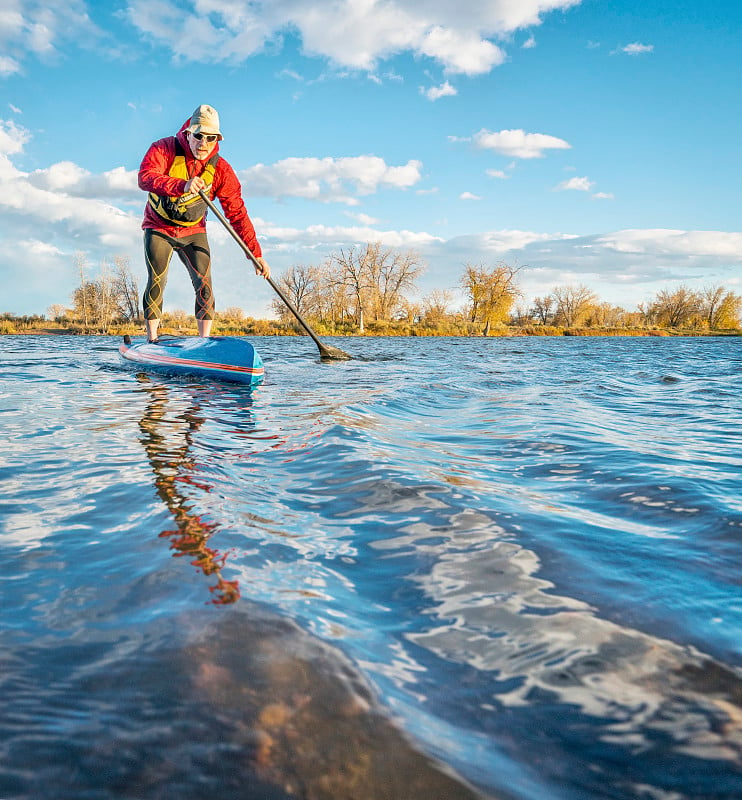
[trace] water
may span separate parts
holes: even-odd
[[[308,338],[254,340],[266,363],[267,382],[257,389],[140,375],[119,365],[113,338],[0,336],[0,798],[361,798],[661,799],[742,798],[741,395],[742,339],[329,339],[358,358],[323,365]]]

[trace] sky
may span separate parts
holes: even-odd
[[[174,134],[200,103],[212,104],[221,116],[222,153],[240,177],[247,207],[275,277],[292,266],[321,264],[339,250],[374,242],[418,254],[425,267],[413,299],[449,289],[454,309],[464,303],[459,281],[466,266],[516,265],[524,305],[560,286],[587,286],[603,301],[632,310],[667,288],[721,286],[742,293],[740,44],[742,4],[733,0],[208,0],[0,0],[0,312],[43,315],[52,304],[69,305],[79,278],[76,259],[83,254],[90,280],[117,257],[126,257],[142,288],[145,283],[141,222],[146,195],[137,187],[137,170],[150,142]],[[249,316],[271,317],[272,292],[214,218],[208,224],[217,308],[241,307]],[[164,308],[193,310],[192,289],[180,261],[173,260]]]

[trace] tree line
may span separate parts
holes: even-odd
[[[412,299],[425,265],[417,251],[394,249],[377,242],[338,250],[319,265],[294,265],[275,279],[301,315],[322,333],[337,334],[367,333],[414,333],[436,335],[485,335],[516,330],[534,333],[578,328],[619,330],[656,328],[701,331],[738,330],[742,325],[742,297],[719,285],[693,290],[685,286],[659,291],[653,299],[632,312],[602,300],[585,285],[558,286],[526,305],[518,280],[522,268],[501,262],[494,265],[466,264],[457,282],[465,303],[455,308],[453,289],[437,289],[418,300]],[[49,318],[66,327],[72,325],[85,332],[109,332],[116,326],[142,325],[141,292],[127,258],[118,256],[111,262],[103,261],[94,280],[85,253],[76,253],[74,266],[80,283],[72,294],[72,308],[56,304],[48,309]],[[240,309],[230,308],[216,315],[222,332],[283,333],[298,330],[293,315],[277,296],[271,303],[278,322],[246,320]],[[164,315],[163,322],[183,331],[196,323],[183,311]],[[11,314],[0,318],[0,332],[6,331]]]
[[[138,282],[131,270],[128,258],[121,256],[114,257],[112,264],[105,260],[100,263],[100,276],[96,279],[89,279],[90,266],[84,253],[78,252],[75,256],[75,268],[79,278],[79,286],[73,291],[71,308],[58,304],[50,306],[47,313],[50,318],[59,322],[77,322],[86,330],[108,331],[113,325],[141,323],[140,294]]]
[[[293,266],[279,280],[280,286],[303,316],[331,331],[354,330],[362,334],[368,326],[382,331],[395,323],[413,324],[432,331],[487,335],[497,328],[533,326],[564,328],[667,328],[717,331],[739,329],[742,315],[742,297],[720,286],[710,286],[697,292],[685,286],[660,291],[653,299],[633,312],[600,300],[595,293],[583,285],[559,286],[525,306],[521,303],[523,294],[518,284],[518,273],[524,268],[501,263],[495,265],[465,264],[458,286],[466,298],[463,308],[454,309],[452,290],[435,290],[417,302],[407,296],[425,268],[420,256],[413,250],[401,252],[376,243],[339,251],[319,266]],[[287,324],[292,323],[291,312],[277,299],[272,302],[276,315]]]
[[[739,328],[742,309],[742,297],[720,286],[712,286],[696,291],[682,285],[673,290],[667,289],[659,291],[652,300],[644,304],[639,304],[637,312],[630,312],[620,307],[599,300],[596,294],[583,285],[556,287],[550,294],[536,298],[526,316],[540,324],[567,327],[609,328],[654,327],[663,329],[718,330],[734,330]]]

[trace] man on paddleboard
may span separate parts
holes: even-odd
[[[138,175],[139,187],[149,193],[142,224],[148,280],[143,299],[145,322],[149,341],[156,341],[170,260],[174,250],[186,266],[195,290],[195,312],[199,336],[209,337],[214,314],[210,251],[206,233],[205,219],[207,205],[198,192],[205,191],[211,199],[218,198],[227,218],[241,239],[257,259],[256,273],[265,278],[270,277],[270,267],[262,257],[262,251],[243,201],[240,183],[232,167],[219,153],[219,142],[222,138],[218,112],[210,105],[200,105],[183,125],[177,135],[156,141],[149,148],[142,161]]]

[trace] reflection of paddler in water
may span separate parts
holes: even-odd
[[[480,800],[484,797],[450,769],[415,747],[413,742],[392,722],[361,674],[343,654],[303,631],[297,624],[247,601],[243,609],[218,618],[165,669],[156,669],[157,676],[167,675],[157,700],[174,703],[179,737],[192,735],[184,747],[202,748],[213,744],[216,753],[227,744],[232,772],[229,790],[237,783],[256,787],[251,797],[378,800],[423,797],[433,800]],[[168,387],[141,379],[149,401],[140,423],[141,439],[154,473],[156,490],[175,520],[176,530],[163,531],[159,536],[169,538],[176,556],[185,556],[206,575],[217,577],[210,589],[215,604],[233,604],[241,595],[236,581],[225,580],[221,573],[226,558],[208,544],[219,527],[194,512],[189,487],[208,493],[209,486],[199,478],[194,452],[197,433],[206,420],[195,397],[188,403],[179,403]],[[171,748],[166,748],[167,759],[157,749],[142,770],[142,784],[151,789],[153,776],[172,769]],[[198,718],[197,731],[189,723]]]
[[[188,484],[204,491],[209,489],[197,482],[193,475],[193,462],[190,455],[194,435],[204,422],[196,402],[187,411],[170,417],[169,389],[162,385],[153,384],[146,389],[150,398],[147,408],[140,422],[141,439],[154,473],[156,491],[172,514],[177,528],[160,532],[160,537],[169,538],[176,557],[186,557],[207,576],[215,576],[216,582],[208,588],[213,595],[212,602],[219,605],[234,603],[240,596],[238,582],[224,579],[222,573],[227,556],[207,544],[218,528],[214,523],[205,520],[193,511],[193,502],[183,490]]]

